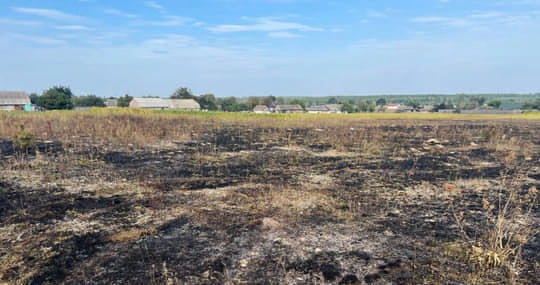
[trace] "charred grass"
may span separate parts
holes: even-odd
[[[540,277],[539,211],[537,190],[540,186],[540,120],[528,117],[435,117],[281,116],[155,113],[140,111],[113,110],[74,113],[55,112],[33,115],[0,113],[0,282],[11,284],[453,284],[536,284]],[[23,149],[16,143],[22,124],[34,141]]]

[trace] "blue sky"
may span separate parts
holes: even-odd
[[[188,1],[142,0],[0,0],[0,89],[39,92],[53,85],[69,85],[76,94],[95,94],[101,96],[118,96],[128,93],[134,96],[152,95],[169,96],[177,87],[187,86],[197,94],[213,93],[219,96],[255,96],[259,95],[296,96],[434,93],[540,92],[540,0],[389,0],[367,1],[355,0],[333,1],[297,0],[192,0]]]

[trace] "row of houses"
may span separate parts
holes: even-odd
[[[198,102],[192,99],[173,99],[151,98],[134,98],[130,103],[130,108],[138,108],[158,110],[172,110],[195,111],[199,111],[201,108]],[[26,111],[37,111],[39,107],[32,104],[29,96],[23,91],[0,91],[0,111],[13,111],[17,110]],[[117,99],[109,99],[105,101],[106,107],[117,107]]]
[[[338,104],[334,104],[318,105],[308,107],[304,110],[302,106],[295,104],[273,104],[269,106],[263,105],[257,105],[253,110],[254,113],[262,114],[275,113],[304,113],[304,112],[317,114],[330,113],[341,113],[342,105]]]

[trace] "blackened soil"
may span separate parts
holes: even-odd
[[[439,124],[386,122],[382,124],[342,130],[337,127],[322,129],[298,128],[251,128],[243,126],[216,126],[194,136],[192,141],[168,143],[166,148],[112,146],[91,142],[84,148],[71,149],[66,145],[48,143],[51,156],[39,159],[33,154],[14,159],[16,153],[10,140],[0,141],[0,282],[41,284],[468,284],[481,266],[471,262],[466,253],[451,255],[444,246],[465,242],[482,242],[493,225],[486,207],[493,206],[493,214],[506,202],[509,190],[514,189],[521,201],[538,194],[531,190],[540,187],[540,131],[524,123],[495,124],[471,122],[448,122]],[[538,234],[530,238],[523,248],[519,279],[525,284],[533,284],[540,278],[538,265],[540,246]],[[480,281],[505,283],[508,279],[504,268],[489,268]],[[540,227],[539,203],[533,202],[530,219],[524,222],[532,229]],[[361,146],[372,137],[378,138],[373,150]],[[343,143],[335,146],[329,136],[338,132]],[[513,144],[509,139],[495,144],[502,135],[522,144]],[[458,216],[464,217],[460,226],[456,220]],[[439,142],[425,143],[435,137]],[[517,209],[527,210],[526,204]]]

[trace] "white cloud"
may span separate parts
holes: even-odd
[[[247,20],[251,20],[255,23],[242,25],[235,24],[220,25],[208,28],[209,31],[220,33],[243,32],[252,32],[257,31],[268,32],[291,31],[293,30],[305,32],[310,31],[322,31],[322,29],[299,23],[278,20],[271,18],[256,18],[252,19],[248,18],[243,18]]]
[[[87,21],[88,19],[84,17],[79,16],[65,13],[57,10],[51,9],[44,9],[30,8],[16,7],[12,9],[18,13],[27,14],[46,18],[58,21],[77,22],[83,21]]]
[[[63,45],[68,43],[64,40],[58,39],[50,37],[43,37],[30,35],[18,34],[8,34],[7,37],[17,41],[22,41],[29,42],[37,44],[46,45]]]
[[[435,16],[432,16],[428,17],[421,17],[413,18],[412,21],[418,23],[431,23],[438,24],[446,26],[461,27],[466,27],[471,26],[474,24],[469,20],[464,18],[442,17]]]
[[[301,35],[289,32],[272,32],[267,35],[273,38],[297,38],[302,37]]]
[[[85,26],[79,25],[66,25],[62,26],[56,26],[55,28],[59,30],[72,31],[87,31],[91,30],[90,28]]]
[[[132,14],[124,12],[120,10],[114,9],[106,9],[104,12],[108,14],[122,16],[122,17],[131,18],[136,18],[139,17],[135,14]]]
[[[386,18],[389,16],[385,13],[380,11],[370,10],[367,12],[367,16],[371,18]]]
[[[43,24],[41,22],[33,21],[20,20],[5,18],[0,18],[0,24],[4,25],[15,26],[35,26]]]
[[[191,21],[193,21],[193,19],[185,17],[175,16],[166,16],[161,20],[150,21],[146,20],[140,20],[133,22],[134,24],[139,25],[148,25],[155,26],[170,27],[174,27],[183,26],[187,23]]]
[[[153,1],[146,1],[142,3],[145,3],[143,4],[151,8],[153,8],[159,10],[163,10],[164,8],[163,6]]]

